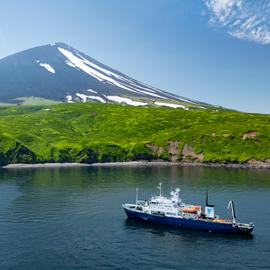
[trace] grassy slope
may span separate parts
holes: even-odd
[[[11,100],[14,102],[12,103],[8,103],[0,102],[0,106],[2,107],[13,106],[21,105],[36,106],[49,106],[58,104],[63,102],[53,100],[45,99],[44,98],[29,96],[31,97],[21,97]]]
[[[14,99],[20,102],[18,103],[21,105],[31,105],[36,106],[45,105],[49,106],[50,105],[55,105],[61,103],[61,102],[53,100],[45,99],[44,98],[29,96],[31,97],[21,97]]]
[[[270,115],[253,114],[225,111],[220,112],[201,110],[187,111],[180,109],[148,108],[114,105],[108,105],[89,103],[84,104],[79,103],[75,104],[62,104],[49,107],[39,106],[26,106],[4,107],[0,108],[0,164],[23,162],[29,163],[42,162],[68,162],[75,161],[79,162],[116,161],[135,159],[153,159],[157,158],[170,159],[170,154],[167,150],[168,141],[178,141],[179,154],[177,159],[181,160],[182,147],[187,144],[193,147],[195,153],[203,153],[203,162],[244,162],[250,159],[264,160],[270,157]],[[163,152],[158,154],[145,147],[148,142],[164,148]],[[249,131],[257,131],[257,137],[241,140],[242,135]]]

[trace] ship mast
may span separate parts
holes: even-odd
[[[162,184],[161,181],[157,187],[160,191],[160,198],[162,195]]]
[[[206,191],[206,200],[205,205],[208,206],[208,188]]]
[[[206,191],[205,206],[205,216],[208,218],[214,219],[215,217],[215,212],[214,207],[216,206],[209,204],[208,193],[208,188]]]
[[[139,188],[137,186],[136,191],[136,206],[138,202],[138,194]]]

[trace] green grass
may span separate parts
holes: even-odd
[[[0,107],[0,164],[24,162],[28,163],[45,162],[97,162],[163,158],[169,160],[172,154],[168,147],[168,141],[178,141],[177,160],[183,159],[182,150],[185,145],[190,145],[197,154],[201,153],[203,157],[202,162],[245,162],[251,159],[264,160],[270,157],[270,115],[244,113],[229,111],[216,111],[200,110],[186,111],[181,109],[149,108],[116,105],[112,104],[77,103],[73,104],[62,104],[51,106],[24,106]],[[243,140],[242,136],[249,131],[257,131],[256,137]],[[161,152],[149,149],[145,144],[150,144],[160,148]]]
[[[24,97],[16,98],[15,100],[19,101],[20,103],[18,104],[23,105],[30,105],[34,106],[47,105],[53,105],[61,103],[61,102],[53,100],[46,99],[38,97],[31,96],[29,97]]]
[[[17,104],[11,103],[6,103],[0,102],[0,107],[14,106],[18,105]]]

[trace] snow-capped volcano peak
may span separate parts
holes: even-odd
[[[163,91],[140,82],[102,64],[81,52],[63,43],[54,43],[52,44],[38,47],[21,52],[7,57],[0,60],[0,74],[5,75],[0,77],[0,101],[4,102],[13,100],[19,97],[23,97],[32,96],[55,100],[71,102],[83,102],[122,103],[137,106],[163,106],[188,109],[189,107],[206,106],[207,105]]]

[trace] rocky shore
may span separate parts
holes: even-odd
[[[217,168],[221,167],[232,168],[241,168],[264,169],[270,169],[270,160],[265,161],[261,161],[251,160],[246,163],[210,163],[188,162],[177,162],[159,161],[161,160],[155,161],[148,161],[143,160],[139,161],[117,162],[94,163],[90,164],[82,163],[49,163],[27,164],[21,163],[15,164],[11,164],[1,167],[4,169],[14,169],[37,168],[47,168],[70,167],[114,167],[135,166],[133,167],[140,166],[183,166],[210,167]]]

